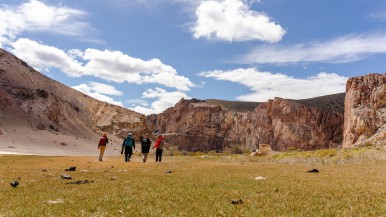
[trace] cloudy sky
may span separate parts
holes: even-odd
[[[380,0],[176,0],[2,0],[0,6],[0,47],[14,54],[44,74],[92,97],[128,108],[144,114],[159,113],[172,106],[182,98],[217,99],[261,102],[276,97],[299,99],[344,92],[346,78],[371,73],[384,73],[386,69],[386,1]]]

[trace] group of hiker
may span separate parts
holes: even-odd
[[[132,134],[130,132],[127,137],[123,140],[121,152],[121,154],[124,154],[125,160],[125,162],[130,162],[130,159],[136,147],[135,145],[135,141]],[[143,163],[147,162],[148,154],[149,154],[152,142],[149,137],[149,133],[146,133],[144,137],[142,136],[141,135],[139,139],[141,143],[141,152]],[[165,138],[161,136],[159,133],[152,149],[156,149],[156,162],[161,162]],[[109,141],[108,140],[106,132],[103,132],[98,144],[98,149],[100,150],[99,161],[103,161],[103,156],[107,145]]]

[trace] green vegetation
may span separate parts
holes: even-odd
[[[191,154],[194,156],[165,156],[162,163],[154,163],[154,156],[150,156],[149,162],[143,164],[139,156],[134,156],[131,163],[123,163],[123,157],[108,157],[102,162],[97,161],[97,157],[53,157],[31,156],[0,156],[1,171],[0,176],[0,216],[384,216],[386,212],[386,153],[384,147],[372,148],[367,147],[358,149],[338,150],[323,150],[312,152],[301,152],[295,151],[280,153],[265,157],[251,157],[244,155],[212,155],[196,156],[201,153]],[[81,180],[88,180],[94,182],[83,184],[65,184]],[[21,184],[15,189],[8,184],[15,179]],[[61,179],[62,174],[72,175],[72,180]],[[75,172],[63,171],[72,166],[78,167]],[[317,168],[320,173],[307,173],[307,170]],[[232,205],[232,200],[240,200],[244,203]],[[267,179],[255,180],[259,176]],[[173,173],[164,173],[169,170]]]

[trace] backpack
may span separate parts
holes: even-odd
[[[133,147],[133,139],[131,137],[127,137],[124,141],[124,145],[128,147]]]

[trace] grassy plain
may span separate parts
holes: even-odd
[[[366,149],[346,151],[332,150],[310,152],[288,152],[266,157],[251,157],[243,155],[211,156],[165,156],[162,163],[155,163],[152,155],[148,163],[142,163],[139,156],[134,156],[131,163],[123,163],[123,157],[109,157],[103,162],[97,161],[97,157],[64,157],[18,156],[5,155],[0,157],[0,216],[386,216],[386,167],[385,148],[375,149]],[[88,180],[94,182],[85,184],[66,184],[78,180]],[[14,189],[9,183],[14,180],[18,180],[20,185]],[[61,179],[62,174],[72,175],[72,180]],[[63,171],[72,166],[78,167],[75,172]],[[307,173],[307,170],[317,168],[320,173]],[[232,201],[242,199],[242,203],[232,205]],[[260,176],[266,179],[255,180]]]

